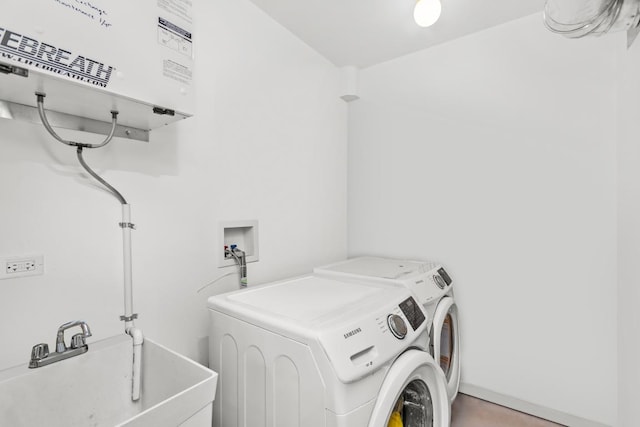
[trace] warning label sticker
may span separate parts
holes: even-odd
[[[164,76],[180,82],[186,84],[190,85],[192,80],[192,70],[188,67],[168,59],[163,61],[163,74]]]
[[[192,0],[158,0],[158,7],[174,15],[179,17],[188,23],[192,23]]]
[[[158,19],[158,43],[166,47],[176,51],[190,58],[192,57],[192,34],[167,20],[160,17]]]

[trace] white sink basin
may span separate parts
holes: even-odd
[[[130,336],[121,335],[93,343],[89,342],[89,352],[46,366],[29,370],[27,364],[0,371],[0,426],[22,427],[43,426],[53,427],[88,426],[111,427],[115,426],[176,427],[211,427],[211,410],[217,383],[216,373],[146,338],[143,346],[141,399],[137,402],[131,402],[132,345]]]

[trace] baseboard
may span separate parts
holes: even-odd
[[[460,393],[468,395],[506,407],[569,427],[611,427],[607,425],[575,416],[559,411],[502,394],[477,386],[464,383],[460,383]]]

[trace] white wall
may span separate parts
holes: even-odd
[[[640,256],[640,152],[640,107],[638,103],[640,92],[640,40],[637,40],[631,49],[621,54],[620,67],[619,105],[618,184],[618,265],[619,283],[618,306],[618,374],[618,401],[619,427],[629,427],[636,426],[640,417],[640,370],[637,365],[640,358],[640,340],[637,335],[640,328],[640,313],[638,309],[640,305],[640,272],[637,267]]]
[[[87,161],[128,198],[138,230],[133,233],[135,310],[146,335],[201,362],[207,363],[207,296],[237,287],[237,276],[228,277],[198,295],[198,288],[236,267],[218,269],[216,257],[219,252],[218,222],[222,220],[258,219],[260,228],[260,261],[249,265],[249,283],[254,284],[310,271],[314,266],[346,257],[346,156],[347,116],[345,103],[339,99],[339,70],[245,0],[195,2],[196,117],[153,132],[151,144],[115,140],[107,148],[86,153]],[[11,188],[0,195],[0,255],[44,254],[46,273],[42,276],[0,281],[0,336],[4,344],[0,357],[0,368],[27,362],[32,344],[47,342],[52,347],[58,325],[73,319],[84,319],[92,326],[94,340],[121,333],[124,324],[117,319],[123,311],[120,222],[120,207],[116,200],[88,179],[77,164],[73,150],[54,141],[38,126],[1,120],[0,181]]]
[[[620,37],[573,41],[546,32],[538,14],[360,71],[360,99],[349,106],[349,255],[371,254],[439,260],[449,268],[455,282],[461,315],[463,382],[593,421],[612,425],[616,424],[616,341],[616,55]]]

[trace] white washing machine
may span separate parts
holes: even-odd
[[[451,418],[444,376],[425,346],[428,335],[426,313],[409,290],[383,284],[367,283],[352,283],[313,276],[306,276],[211,297],[208,301],[210,316],[210,367],[219,373],[217,395],[214,401],[214,427],[387,427],[391,416],[404,418],[404,426],[447,427]]]
[[[441,265],[430,261],[412,261],[373,257],[360,257],[313,269],[314,273],[320,276],[334,278],[341,280],[360,281],[394,284],[409,289],[415,293],[419,301],[426,309],[429,321],[430,353],[439,364],[447,380],[448,399],[452,403],[458,393],[460,378],[460,355],[458,319],[458,310],[454,299],[452,281],[449,275]]]

